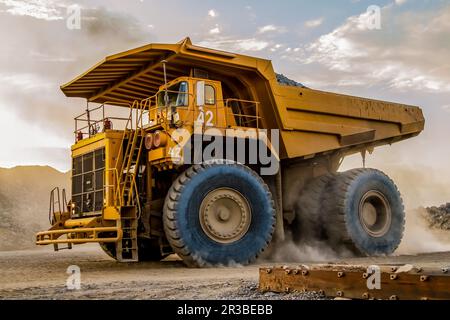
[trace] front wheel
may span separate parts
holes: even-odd
[[[174,250],[184,261],[189,266],[198,267],[237,264],[245,265],[254,261],[267,247],[271,241],[275,226],[275,214],[274,201],[267,185],[257,174],[247,167],[239,164],[227,164],[209,164],[195,165],[182,174],[173,184],[166,198],[163,215],[165,232],[168,240]]]

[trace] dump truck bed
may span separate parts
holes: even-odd
[[[384,144],[393,143],[419,134],[424,128],[424,118],[420,108],[412,106],[339,94],[303,88],[278,85],[275,89],[275,94],[279,108],[283,130],[281,134],[287,157],[292,158],[308,156],[333,150],[341,150],[351,152]]]
[[[68,97],[82,97],[91,102],[125,105],[147,98],[155,94],[164,82],[164,75],[162,61],[166,61],[168,82],[179,77],[191,75],[194,70],[200,70],[211,79],[221,81],[225,98],[233,98],[260,102],[258,115],[262,117],[263,129],[281,129],[280,159],[308,157],[331,151],[350,153],[380,145],[393,143],[419,134],[424,128],[424,118],[421,110],[417,107],[326,92],[300,87],[283,85],[278,82],[271,61],[254,57],[194,46],[188,37],[177,44],[152,44],[108,57],[61,88]]]

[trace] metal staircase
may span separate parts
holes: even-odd
[[[143,122],[143,114],[145,113],[146,103],[140,103],[136,101],[131,108],[130,115],[125,128],[122,140],[121,153],[125,150],[123,154],[123,160],[119,171],[119,186],[116,192],[116,202],[120,204],[120,213],[121,217],[119,227],[123,233],[122,239],[116,245],[117,260],[121,262],[138,262],[138,223],[141,213],[141,206],[139,198],[139,194],[136,182],[136,177],[139,171],[140,161],[142,153],[144,139]],[[135,112],[135,118],[132,117]]]

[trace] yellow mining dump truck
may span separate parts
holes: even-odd
[[[401,197],[394,183],[382,172],[371,169],[357,169],[337,174],[342,158],[350,154],[372,152],[375,147],[396,142],[416,136],[424,129],[424,117],[417,107],[312,90],[274,73],[271,61],[197,46],[187,38],[176,44],[152,44],[108,57],[61,88],[67,97],[85,98],[88,102],[87,112],[76,118],[75,143],[72,148],[73,159],[71,200],[60,199],[59,192],[52,192],[50,216],[51,230],[37,234],[37,245],[54,245],[56,250],[63,244],[99,243],[105,252],[118,261],[125,262],[159,260],[175,252],[190,266],[208,266],[251,263],[274,241],[282,241],[290,234],[296,242],[316,238],[364,255],[391,254],[402,240],[405,216]]]

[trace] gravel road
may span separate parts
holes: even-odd
[[[202,269],[188,269],[174,255],[166,261],[156,263],[120,264],[112,260],[95,246],[82,246],[71,251],[53,252],[50,247],[31,251],[0,252],[0,299],[164,299],[230,299],[235,300],[244,299],[259,300],[288,299],[326,299],[314,293],[276,295],[272,293],[260,294],[257,290],[258,268],[269,264],[262,264],[245,267]],[[436,253],[427,255],[360,259],[349,259],[346,263],[365,264],[390,264],[416,264],[440,267],[450,264],[450,253]],[[76,264],[81,270],[81,290],[70,291],[66,288],[67,268]]]

